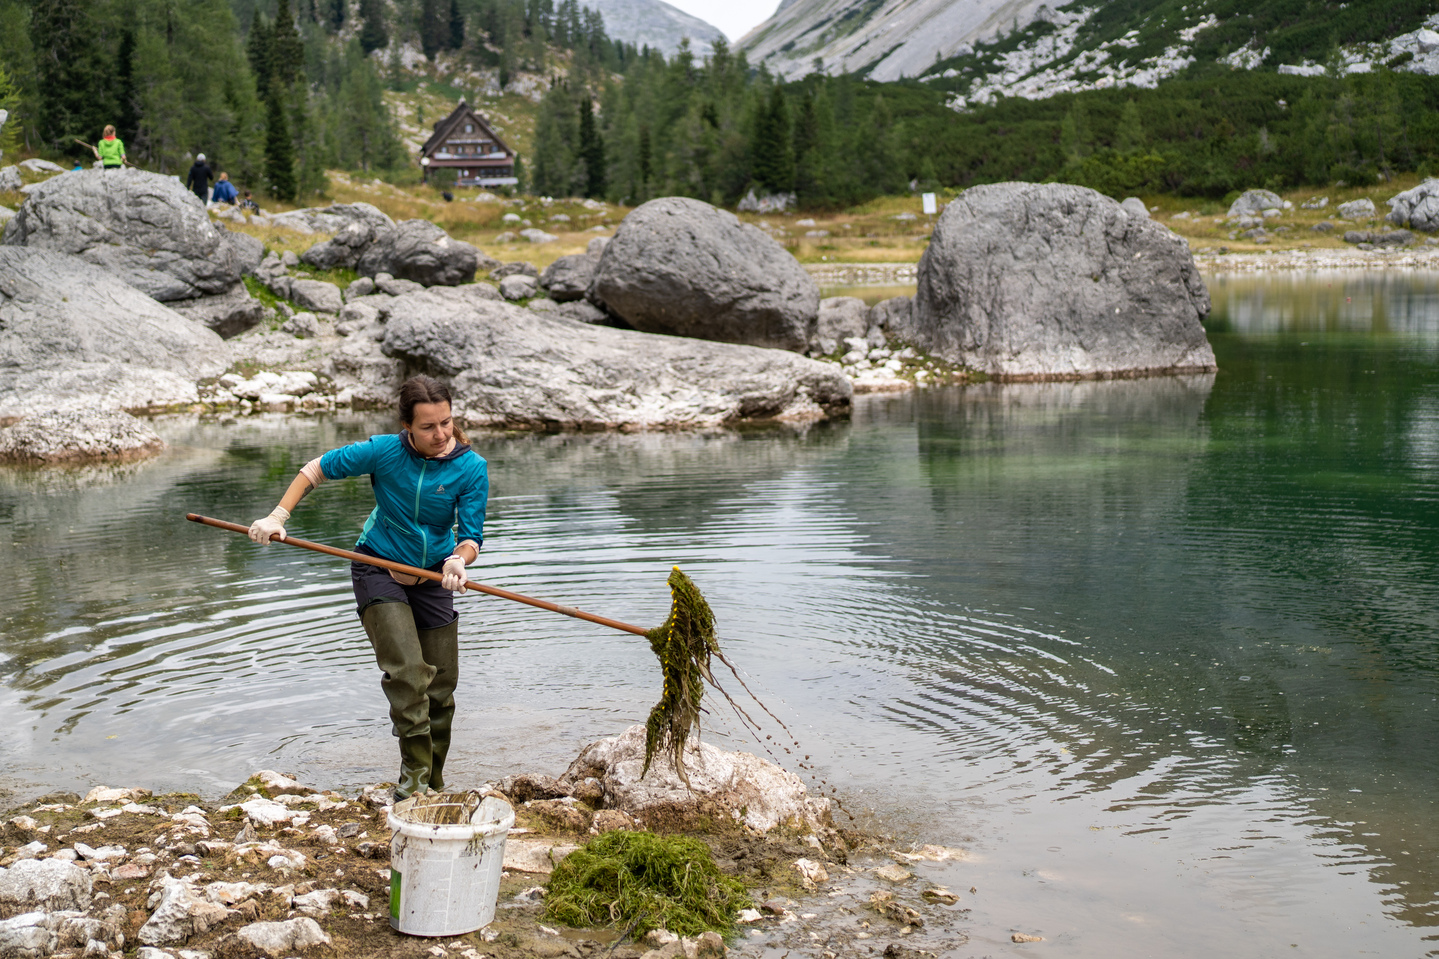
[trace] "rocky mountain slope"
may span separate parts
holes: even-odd
[[[689,38],[692,50],[699,56],[708,55],[715,41],[724,37],[723,32],[716,27],[661,0],[581,0],[582,5],[600,11],[607,33],[611,38],[635,45],[657,48],[669,57],[678,51],[682,38]]]
[[[739,41],[750,58],[791,79],[817,70],[830,74],[853,72],[886,81],[918,76],[954,91],[956,108],[995,102],[1001,96],[1040,98],[1063,92],[1126,85],[1149,87],[1196,64],[1235,69],[1276,69],[1285,73],[1362,72],[1381,66],[1439,74],[1439,5],[1431,0],[1316,0],[1297,11],[1279,0],[1088,0],[1053,6],[1037,0],[785,0],[774,15]]]

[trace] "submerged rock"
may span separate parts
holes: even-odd
[[[1002,183],[974,187],[952,202],[941,216],[920,263],[912,319],[914,345],[949,361],[1005,379],[1084,378],[1215,369],[1215,360],[1201,322],[1210,310],[1209,296],[1184,239],[1153,220],[1131,217],[1114,200],[1087,188],[1063,184]]]
[[[64,409],[26,418],[16,425],[0,429],[0,462],[52,465],[100,460],[131,460],[157,454],[164,449],[165,443],[148,424],[124,412],[109,410]]]
[[[404,361],[411,368],[454,380],[458,413],[474,425],[543,428],[641,428],[718,425],[752,418],[815,419],[848,411],[852,395],[850,383],[838,368],[781,351],[646,334],[592,325],[516,306],[472,297],[462,302],[428,292],[397,298],[389,309],[382,344],[384,354]]]
[[[812,278],[789,252],[755,226],[741,222],[734,214],[683,196],[651,200],[628,214],[602,253],[588,294],[637,330],[795,351],[808,349],[819,309],[819,290]]]
[[[813,831],[827,826],[830,816],[828,800],[811,798],[798,776],[749,753],[723,751],[712,745],[691,740],[685,752],[685,767],[689,780],[688,786],[680,779],[667,755],[657,753],[647,774],[643,774],[646,734],[644,725],[634,725],[615,737],[604,738],[586,747],[561,778],[561,782],[573,784],[591,776],[603,784],[606,808],[628,812],[652,829],[670,829],[722,815],[762,833],[782,826]]]

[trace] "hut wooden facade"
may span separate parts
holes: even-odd
[[[462,99],[455,110],[447,117],[434,125],[434,132],[421,148],[420,157],[427,181],[430,171],[442,169],[455,169],[457,186],[491,187],[516,185],[515,166],[516,154],[493,130],[485,119]]]

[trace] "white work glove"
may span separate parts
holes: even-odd
[[[453,554],[445,560],[442,569],[442,579],[441,584],[444,589],[454,592],[462,591],[468,579],[463,558],[457,554]]]
[[[273,537],[283,541],[286,536],[284,524],[290,517],[291,513],[278,505],[267,517],[255,521],[248,530],[249,538],[254,542],[261,545],[268,545]]]

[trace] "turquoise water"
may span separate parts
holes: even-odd
[[[496,484],[482,573],[487,581],[648,626],[664,618],[668,566],[679,562],[707,593],[729,654],[853,811],[910,840],[965,846],[972,859],[927,873],[965,894],[971,941],[954,955],[1173,956],[1439,955],[1439,603],[1439,276],[1419,274],[1211,280],[1218,375],[1137,381],[969,387],[861,400],[849,423],[716,434],[479,436]],[[106,783],[223,792],[257,768],[284,768],[321,785],[352,786],[393,776],[394,751],[372,662],[351,608],[344,564],[183,522],[187,510],[245,522],[267,512],[299,465],[320,450],[389,427],[377,416],[161,421],[172,450],[155,462],[71,472],[0,472],[0,564],[9,585],[0,654],[0,777],[15,800],[51,788]],[[465,599],[456,773],[477,782],[523,768],[558,773],[586,742],[641,720],[659,692],[644,640],[477,595]],[[349,545],[369,508],[367,483],[332,483],[308,499],[289,528],[302,537]],[[713,710],[706,735],[730,747],[747,743],[724,709]],[[1010,945],[1011,930],[1046,936],[1040,946]]]

